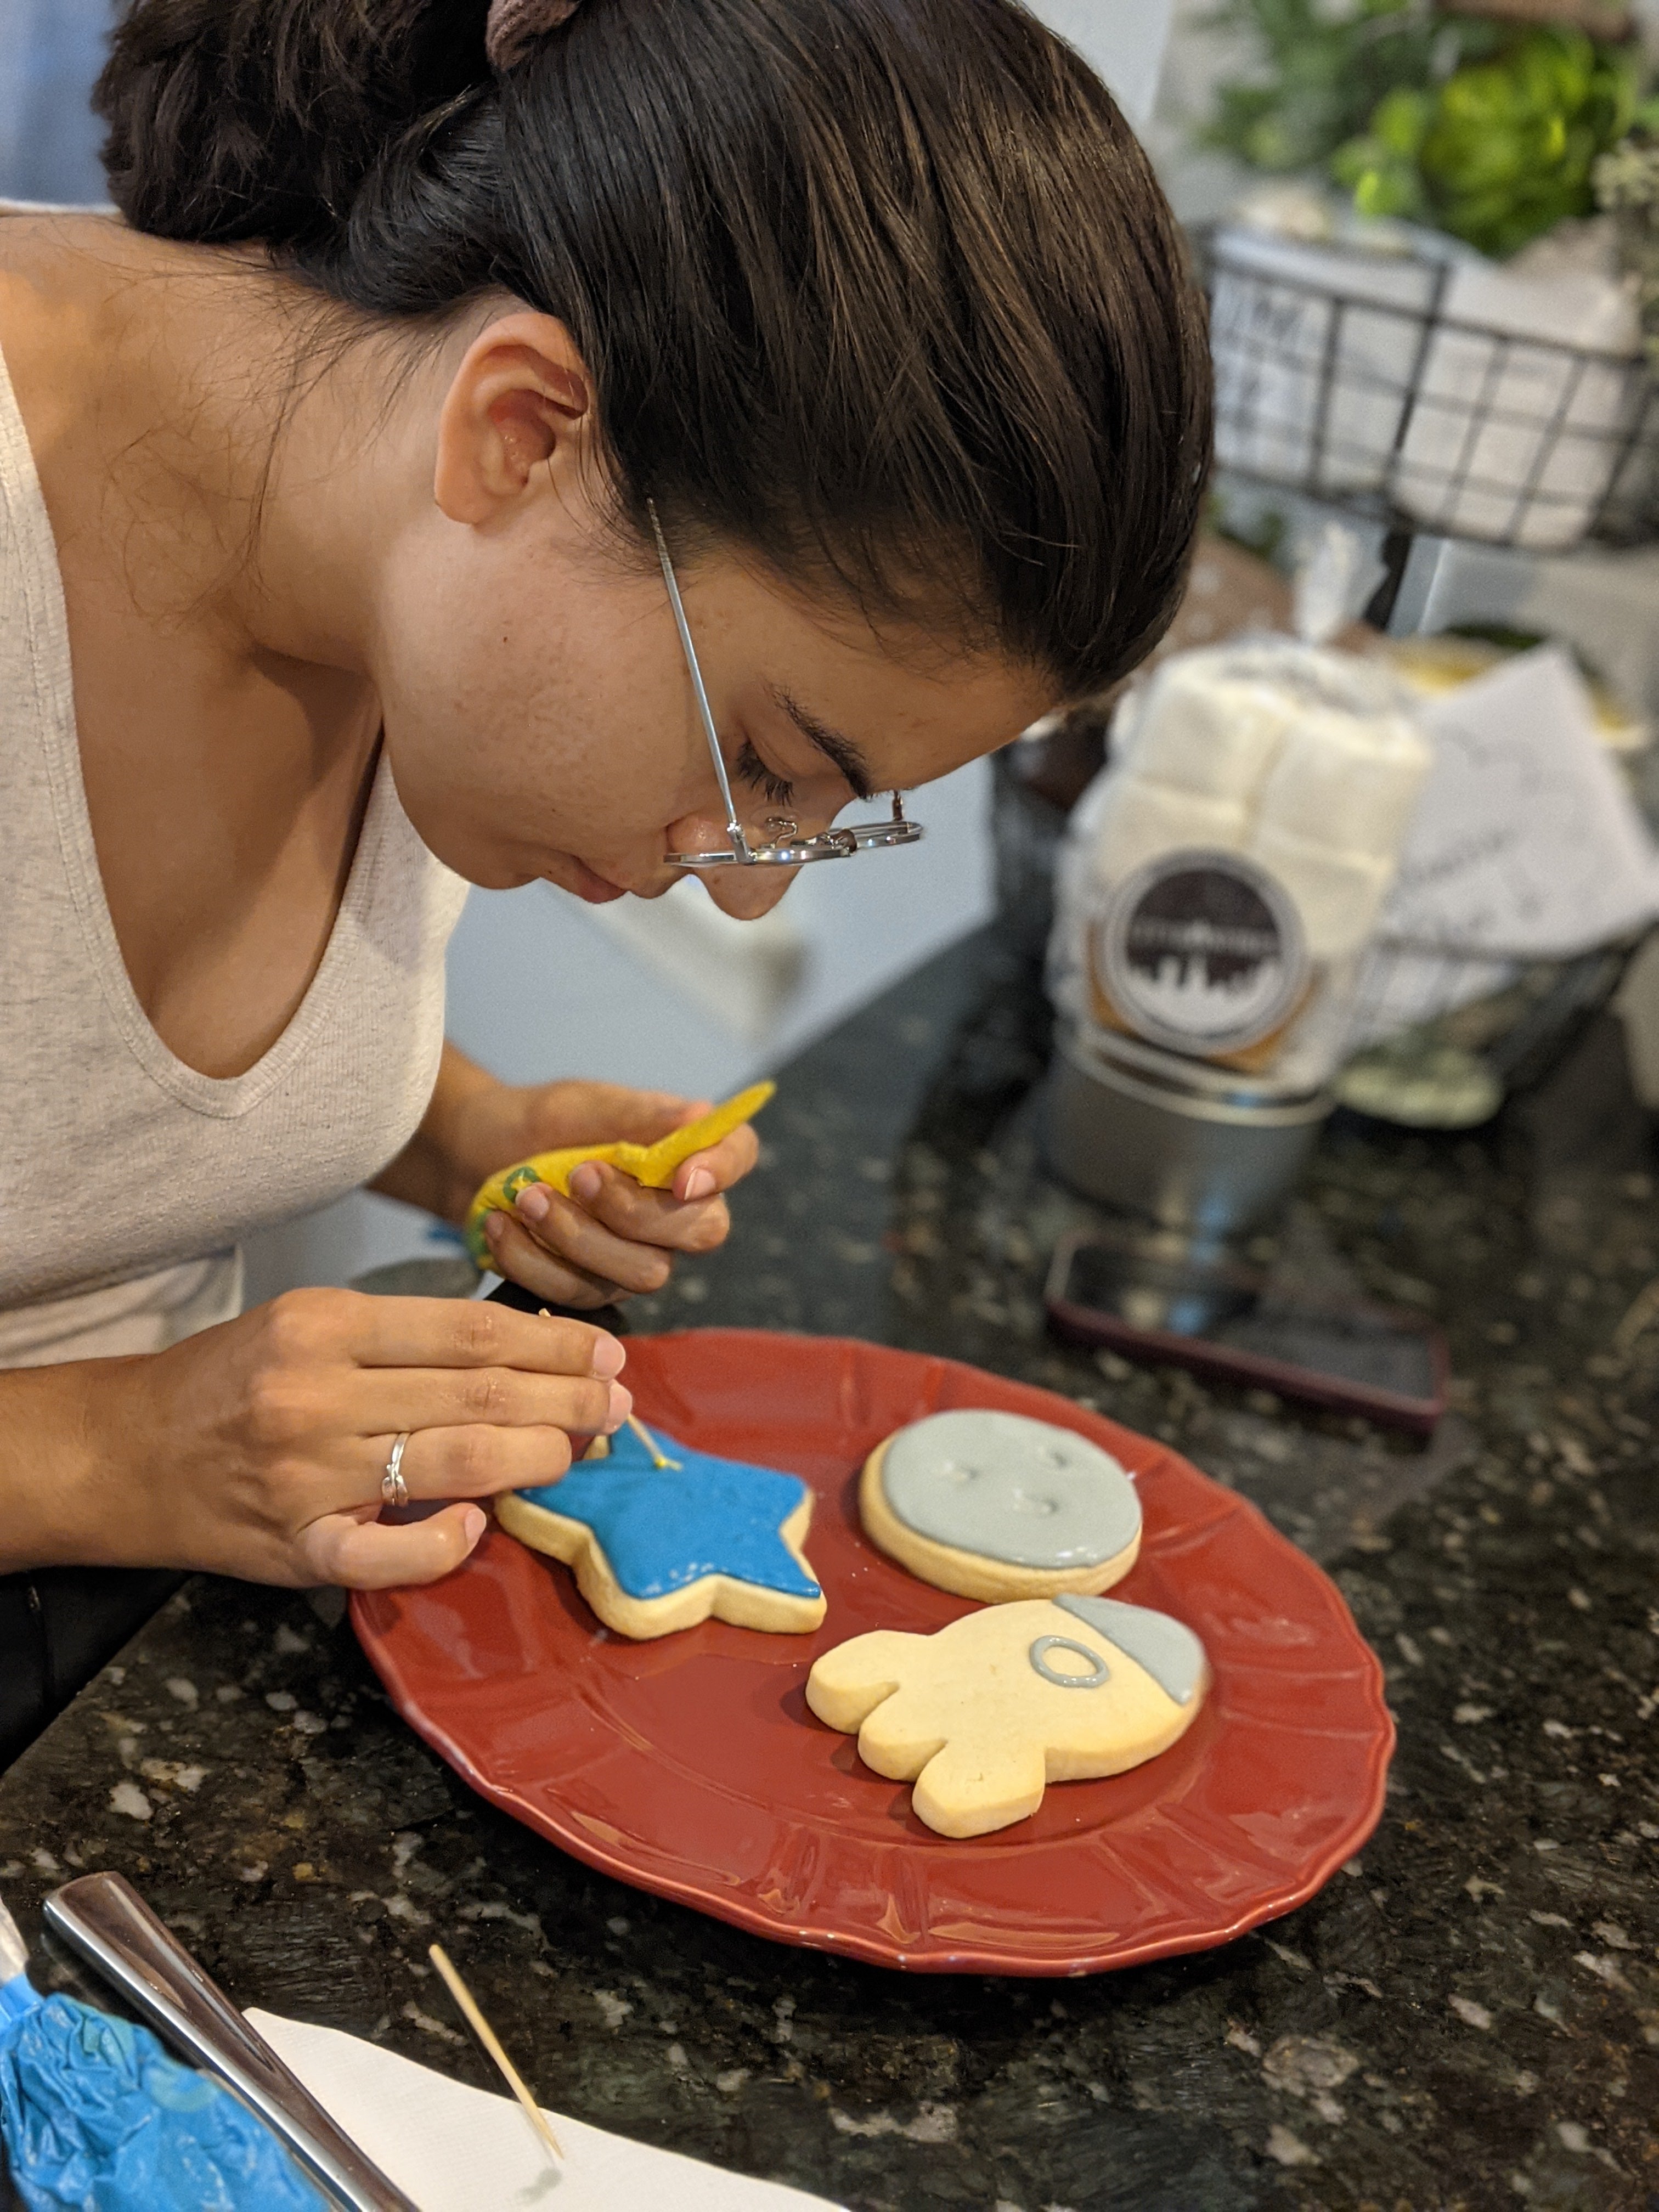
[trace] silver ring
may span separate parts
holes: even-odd
[[[406,1507],[410,1502],[410,1495],[401,1471],[401,1465],[405,1449],[410,1441],[410,1432],[404,1431],[397,1435],[381,1480],[380,1491],[384,1503],[400,1508]]]

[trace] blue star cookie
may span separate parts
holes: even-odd
[[[827,1605],[801,1550],[814,1503],[811,1487],[794,1476],[698,1451],[657,1432],[655,1455],[642,1437],[625,1428],[610,1440],[606,1455],[578,1462],[559,1481],[511,1493],[497,1501],[498,1521],[518,1540],[571,1565],[584,1598],[605,1626],[632,1638],[650,1639],[714,1618],[763,1630],[805,1632],[818,1626]]]

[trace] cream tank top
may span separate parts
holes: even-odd
[[[103,892],[82,781],[64,601],[54,539],[23,422],[0,360],[0,1368],[158,1350],[240,1310],[242,1272],[237,1239],[343,1195],[379,1171],[413,1135],[434,1084],[442,1046],[445,951],[467,887],[425,849],[402,810],[385,757],[376,775],[341,908],[320,965],[294,1019],[265,1056],[241,1076],[211,1079],[179,1061],[157,1036],[131,988]]]

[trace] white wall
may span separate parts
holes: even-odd
[[[78,204],[103,201],[106,189],[97,153],[104,127],[92,114],[88,100],[91,85],[102,64],[112,10],[104,0],[0,0],[0,197]]]
[[[566,1073],[718,1097],[777,1064],[908,969],[986,919],[991,908],[990,857],[985,822],[990,773],[982,761],[914,795],[913,810],[927,832],[920,845],[805,868],[775,913],[801,949],[801,983],[759,1036],[700,1002],[619,933],[654,915],[635,901],[593,908],[544,885],[507,894],[473,893],[452,948],[450,1032],[462,1048],[513,1081]],[[745,926],[732,929],[732,968],[739,968]],[[689,883],[678,895],[695,906],[708,900],[702,886]],[[675,918],[666,905],[655,910],[671,929]],[[718,961],[710,948],[711,981],[718,982]]]
[[[1032,11],[1081,52],[1108,83],[1132,123],[1139,129],[1152,113],[1176,0],[1026,0]]]
[[[1202,149],[1194,143],[1197,131],[1211,112],[1217,82],[1247,70],[1255,58],[1250,41],[1236,33],[1218,33],[1203,27],[1212,11],[1212,0],[1174,0],[1169,36],[1155,103],[1142,134],[1177,216],[1185,222],[1205,222],[1225,214],[1252,176],[1230,156]]]

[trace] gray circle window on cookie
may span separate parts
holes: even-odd
[[[898,1520],[919,1536],[1012,1565],[1049,1571],[1097,1566],[1116,1557],[1137,1539],[1141,1522],[1139,1498],[1120,1462],[1081,1435],[1026,1417],[982,1409],[964,1409],[933,1415],[897,1432],[885,1447],[881,1480],[887,1503]]]

